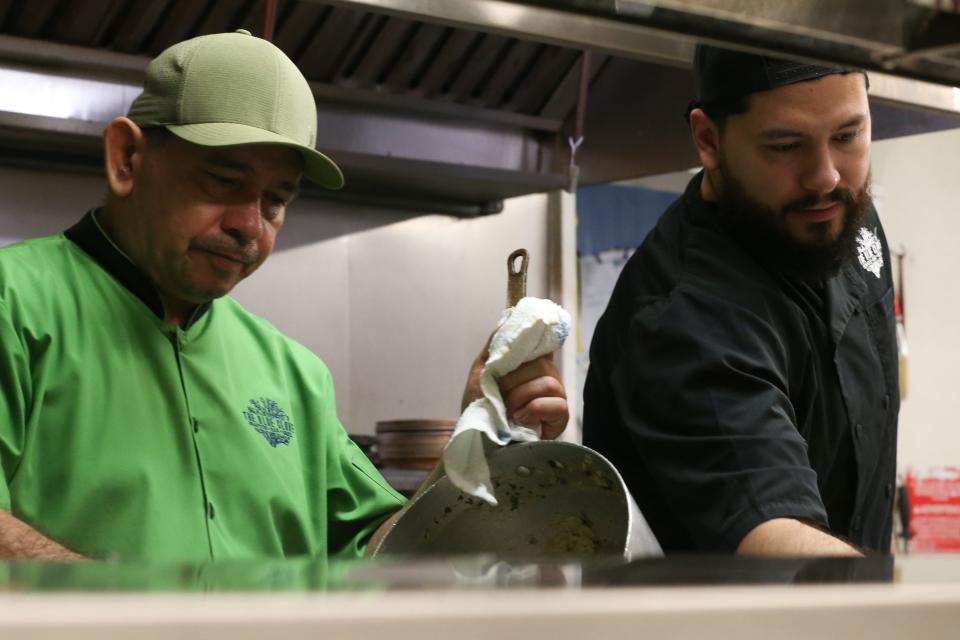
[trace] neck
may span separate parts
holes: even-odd
[[[702,199],[707,202],[718,202],[718,192],[714,184],[714,183],[711,171],[704,170],[703,178],[702,178],[700,190]]]
[[[164,323],[171,326],[176,326],[182,328],[186,328],[188,322],[194,311],[198,305],[177,300],[172,299],[160,290],[160,296],[164,306]]]

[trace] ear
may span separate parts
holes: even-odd
[[[132,192],[135,180],[142,161],[146,141],[142,131],[137,124],[125,117],[118,117],[107,124],[104,133],[105,168],[109,187],[113,195],[120,198],[126,197]]]
[[[720,135],[718,127],[702,109],[693,109],[689,114],[692,137],[702,166],[709,171],[717,169],[719,165],[720,149]]]

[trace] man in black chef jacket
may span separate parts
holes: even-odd
[[[687,117],[702,168],[626,265],[593,338],[584,401],[584,443],[602,452],[620,469],[665,552],[726,552],[804,555],[840,555],[890,550],[899,398],[890,260],[884,233],[868,192],[871,128],[865,73],[805,64],[700,46],[695,61],[697,95]]]

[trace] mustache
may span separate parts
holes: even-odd
[[[218,254],[226,256],[248,265],[257,262],[261,253],[254,242],[245,243],[235,240],[225,238],[223,239],[204,239],[198,242],[191,243],[191,247],[199,250]]]
[[[811,194],[801,199],[788,203],[781,208],[781,214],[784,215],[794,212],[834,202],[839,202],[849,207],[853,206],[856,202],[856,198],[851,190],[841,187],[837,187],[824,198],[816,194]]]

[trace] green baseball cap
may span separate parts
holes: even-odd
[[[316,150],[317,112],[312,92],[305,78],[292,61],[276,46],[243,30],[237,32],[199,36],[171,46],[154,59],[147,68],[144,89],[131,106],[127,116],[141,127],[162,126],[186,141],[203,146],[226,146],[260,144],[276,144],[296,148],[303,156],[305,177],[329,189],[339,189],[345,183],[340,169],[330,158]]]

